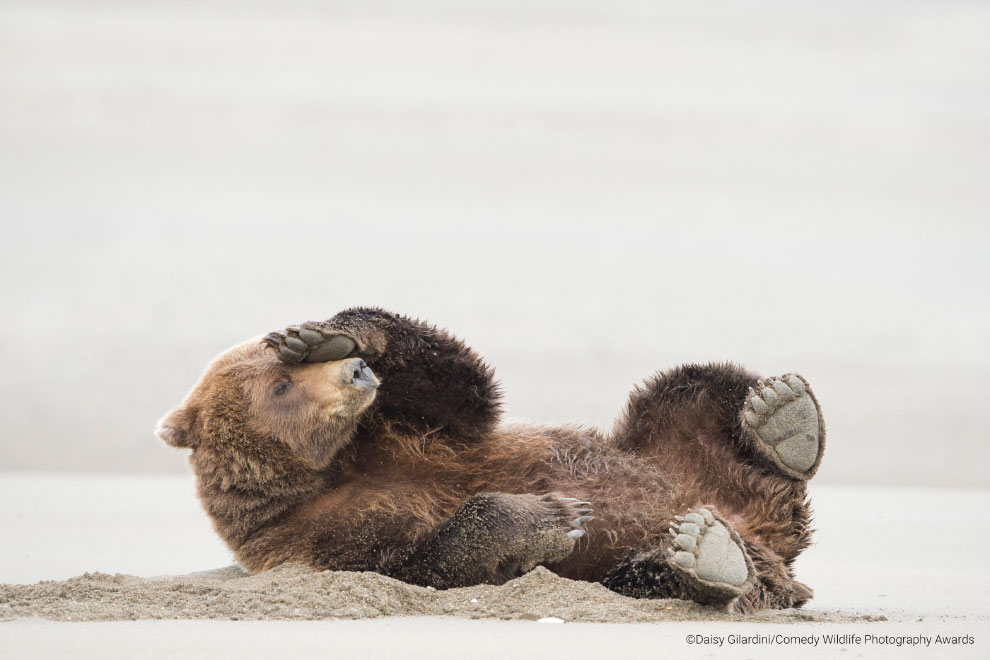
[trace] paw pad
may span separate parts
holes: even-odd
[[[670,544],[667,550],[669,560],[675,568],[688,579],[699,580],[728,588],[739,588],[749,579],[751,566],[747,559],[738,537],[708,509],[700,508],[682,517],[677,517],[670,525]]]
[[[803,379],[795,374],[789,374],[781,377],[765,379],[758,382],[756,388],[750,388],[742,411],[743,424],[756,438],[763,453],[791,476],[804,479],[810,477],[819,462],[824,439],[820,421],[820,413],[818,405]]]
[[[272,348],[280,360],[287,363],[308,362],[324,362],[340,360],[356,355],[357,351],[357,344],[352,338],[342,334],[325,331],[316,323],[308,322],[298,326],[290,326],[283,331],[270,333],[263,338],[262,342]]]

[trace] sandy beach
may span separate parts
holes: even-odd
[[[990,507],[990,493],[982,490],[918,489],[812,486],[817,526],[816,544],[797,560],[797,576],[817,591],[806,608],[734,617],[681,601],[645,601],[621,597],[595,584],[564,580],[541,568],[504,585],[437,591],[404,584],[377,574],[318,572],[299,566],[286,566],[250,577],[235,567],[198,571],[231,562],[193,496],[191,477],[4,475],[0,479],[0,498],[10,504],[0,512],[0,526],[8,532],[0,561],[0,644],[19,651],[11,657],[47,657],[53,650],[72,647],[74,656],[124,657],[150,639],[159,639],[148,657],[167,657],[184,649],[221,647],[227,656],[264,647],[277,657],[316,652],[329,637],[343,657],[404,657],[504,657],[505,652],[536,658],[567,637],[582,640],[568,655],[589,658],[609,647],[642,656],[657,642],[687,652],[686,635],[773,634],[970,635],[976,646],[907,647],[844,644],[849,656],[985,657],[990,609],[990,575],[979,568],[990,550],[990,520],[975,513]],[[947,556],[942,535],[925,533],[934,524],[966,533]],[[707,647],[712,654],[747,657],[751,646]],[[760,657],[788,657],[794,647],[762,645]],[[540,619],[559,619],[571,633],[552,632]],[[801,645],[801,652],[828,654],[839,647]],[[104,639],[120,642],[108,652]]]
[[[62,581],[49,581],[30,586],[0,585],[0,616],[43,618],[62,621],[98,621],[158,619],[281,620],[363,619],[394,616],[450,616],[463,618],[540,621],[554,618],[566,622],[635,623],[670,621],[816,622],[849,623],[887,620],[885,615],[793,610],[769,611],[744,617],[718,612],[686,601],[634,599],[617,595],[598,584],[562,579],[542,567],[500,586],[484,585],[442,591],[410,585],[374,573],[318,572],[301,565],[286,565],[249,577],[237,566],[187,575],[151,578],[94,573]]]

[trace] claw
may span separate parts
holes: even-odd
[[[675,515],[675,520],[677,520],[678,522],[682,522],[686,519],[682,516],[678,516],[680,515],[676,516]]]
[[[575,527],[579,527],[584,525],[595,517],[591,516],[582,516],[571,521],[571,525]]]
[[[593,509],[589,508],[583,508],[578,510],[579,514],[585,515],[589,514],[593,512]]]
[[[574,506],[584,507],[588,507],[592,503],[584,501],[579,501],[574,504]]]
[[[585,535],[585,530],[581,529],[576,529],[568,532],[568,536],[574,539],[578,539]]]

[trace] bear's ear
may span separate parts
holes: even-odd
[[[160,419],[154,433],[167,444],[179,448],[193,448],[196,444],[193,429],[196,413],[187,407],[183,406],[172,411]]]

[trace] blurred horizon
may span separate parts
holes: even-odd
[[[800,4],[769,0],[749,4],[649,2],[346,2],[210,0],[206,3],[8,1],[0,7],[0,353],[5,369],[0,402],[0,471],[163,473],[185,471],[185,456],[151,435],[156,421],[187,394],[212,356],[252,336],[358,305],[374,305],[429,320],[463,338],[497,368],[509,418],[610,425],[633,385],[655,371],[686,362],[733,360],[768,376],[796,370],[809,379],[823,403],[829,448],[818,479],[825,483],[987,487],[990,348],[990,185],[990,6],[975,1]]]

